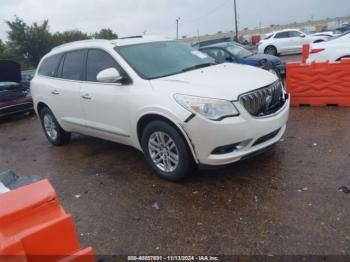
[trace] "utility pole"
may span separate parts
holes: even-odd
[[[176,19],[176,40],[180,39],[179,38],[179,22],[181,18],[179,17],[180,18]]]
[[[235,22],[235,41],[238,41],[238,24],[237,13],[237,9],[236,0],[234,0],[234,6]]]

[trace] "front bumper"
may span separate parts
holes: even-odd
[[[191,142],[199,164],[211,166],[217,166],[229,164],[240,160],[245,157],[270,146],[278,142],[285,132],[289,114],[290,99],[288,99],[282,109],[274,115],[264,118],[255,118],[251,116],[239,102],[233,102],[240,112],[240,116],[236,117],[227,118],[221,121],[210,121],[198,115],[188,122],[184,124],[184,128]],[[216,151],[217,148],[229,146],[227,145],[238,145],[236,149],[232,152],[219,154]]]

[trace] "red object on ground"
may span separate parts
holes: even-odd
[[[305,63],[306,63],[307,60],[309,56],[310,46],[309,44],[305,44],[303,45],[302,54],[302,62]]]
[[[54,190],[47,179],[15,190],[0,195],[0,260],[9,261],[64,261],[95,261],[92,248],[80,249],[72,218],[70,215],[65,212],[57,198]]]
[[[253,44],[256,44],[260,42],[261,38],[261,36],[259,35],[252,35],[251,39]]]
[[[291,95],[291,106],[298,106],[302,105],[321,106],[333,105],[344,106],[350,106],[350,59],[343,59],[342,61],[331,63],[327,62],[306,64],[302,63],[287,63],[287,87],[288,91]]]

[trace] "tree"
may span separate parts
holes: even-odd
[[[94,38],[99,39],[108,39],[106,40],[117,39],[118,37],[119,36],[115,33],[109,28],[103,28],[105,29],[101,29],[98,33],[97,31],[94,35]]]
[[[72,31],[58,32],[52,35],[52,42],[54,46],[55,46],[71,42],[76,41],[89,39],[90,38],[87,34],[82,32],[78,30],[70,30]]]
[[[14,53],[23,59],[27,62],[31,63],[35,68],[40,60],[52,47],[51,35],[49,32],[48,20],[43,21],[42,24],[33,23],[30,27],[24,21],[17,17],[16,16],[14,22],[6,21],[6,22],[10,29],[8,32],[8,46],[12,49]]]

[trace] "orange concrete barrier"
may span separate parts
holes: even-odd
[[[301,63],[287,63],[287,87],[288,91],[291,95],[291,102],[292,106],[308,105],[315,106],[325,106],[329,105],[350,106],[350,59],[345,59],[340,62],[329,63],[329,62],[307,64]]]
[[[304,46],[303,44],[302,55],[302,62],[305,63],[306,63],[307,59],[308,59],[310,50],[310,46],[309,44],[305,44]]]
[[[55,191],[47,180],[44,180],[0,195],[0,261],[43,261],[47,262],[60,261],[96,261],[91,248],[80,250],[78,239],[75,230],[72,217],[64,211],[57,198]]]

